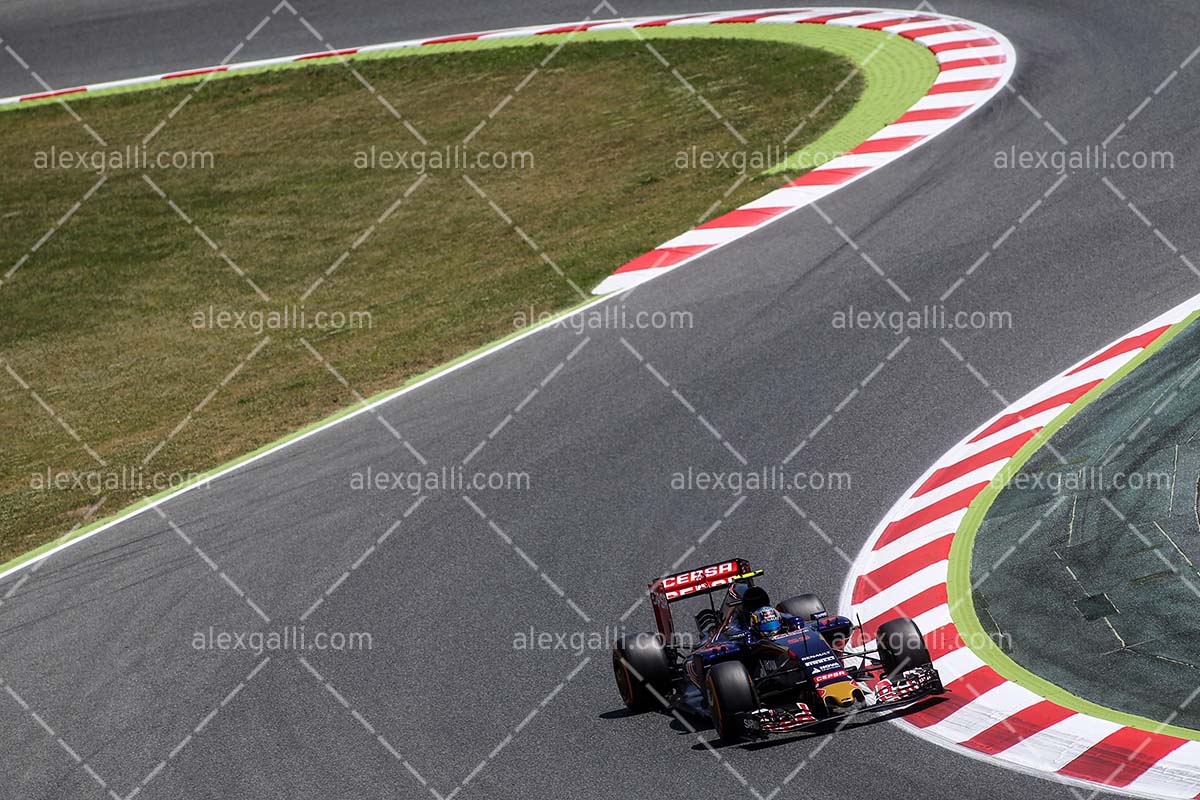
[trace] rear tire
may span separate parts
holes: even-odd
[[[715,729],[722,740],[732,742],[745,737],[746,729],[738,714],[756,709],[758,704],[755,690],[748,671],[741,662],[729,661],[713,665],[708,671],[706,680],[710,713]]]
[[[914,621],[908,618],[898,618],[884,623],[877,629],[877,640],[880,657],[886,677],[893,679],[900,677],[903,672],[917,667],[931,665],[932,661],[921,633]]]
[[[612,664],[618,689],[626,706],[635,711],[642,711],[664,707],[659,699],[670,692],[671,678],[670,663],[661,636],[655,634],[643,633],[630,636],[622,636],[613,647]]]
[[[780,612],[800,617],[806,621],[811,621],[815,615],[826,615],[825,605],[817,595],[809,593],[789,597],[780,603],[776,607]]]

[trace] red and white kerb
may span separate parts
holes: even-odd
[[[855,148],[754,201],[703,224],[672,239],[621,266],[592,291],[597,294],[623,291],[688,263],[812,203],[894,161],[943,132],[987,102],[1007,84],[1015,65],[1015,50],[1005,37],[990,28],[962,19],[934,13],[858,8],[821,8],[713,14],[633,25],[760,24],[815,24],[873,29],[902,36],[928,48],[938,61],[939,73],[926,95],[901,116]]]
[[[1148,797],[1192,798],[1200,794],[1200,743],[1156,732],[1150,723],[1143,730],[1067,709],[1001,676],[965,645],[951,617],[947,590],[948,556],[956,531],[972,501],[1038,431],[1200,306],[1200,295],[1176,307],[1048,381],[988,421],[942,457],[903,495],[874,531],[853,566],[843,591],[841,609],[861,618],[868,634],[889,618],[911,616],[925,634],[935,666],[949,692],[943,702],[905,716],[902,724],[916,728],[923,736],[1019,767],[1097,784]]]

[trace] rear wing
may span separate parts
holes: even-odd
[[[687,598],[709,594],[739,582],[752,582],[753,578],[762,574],[762,570],[752,570],[747,560],[738,558],[715,563],[694,569],[661,577],[649,583],[649,592],[658,629],[664,638],[671,642],[673,631],[673,623],[670,608],[671,604]]]

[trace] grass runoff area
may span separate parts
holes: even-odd
[[[546,61],[562,37],[431,47],[353,59],[362,81],[345,64],[325,63],[69,100],[82,122],[53,102],[0,114],[0,407],[0,561],[12,563],[73,529],[76,536],[108,515],[437,367],[571,305],[616,266],[698,223],[763,194],[786,179],[769,173],[783,150],[846,150],[903,112],[933,82],[934,59],[917,44],[876,32],[808,26],[740,26],[650,32],[655,47],[691,88],[627,33],[581,35]],[[351,388],[341,385],[312,352],[333,365]],[[748,141],[740,142],[697,94]],[[378,97],[420,133],[420,142]]]
[[[979,515],[974,506],[959,534],[974,538],[968,551],[974,611],[980,625],[1002,645],[1002,654],[983,657],[1009,678],[1036,689],[1042,681],[1053,687],[1048,697],[1072,708],[1134,726],[1200,739],[1200,707],[1193,703],[1200,649],[1194,632],[1200,581],[1200,395],[1195,390],[1199,374],[1200,326],[1193,322],[1170,331],[1091,396],[1069,409],[1065,421],[1051,425],[1048,439],[1035,438],[1014,460],[1014,466],[974,530],[970,517]],[[1010,662],[1026,674],[1004,672]]]

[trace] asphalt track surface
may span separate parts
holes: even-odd
[[[266,623],[152,511],[53,558],[0,606],[0,677],[28,706],[0,694],[0,795],[27,799],[108,797],[59,738],[118,794],[162,798],[425,797],[426,789],[357,719],[359,714],[438,792],[488,798],[750,796],[725,763],[765,794],[801,765],[779,797],[1067,797],[1069,789],[945,752],[886,723],[771,746],[721,748],[723,763],[665,716],[623,716],[602,649],[559,689],[583,658],[570,651],[520,652],[512,647],[518,631],[596,631],[625,612],[651,575],[680,557],[716,520],[724,521],[689,558],[691,564],[736,553],[768,566],[776,595],[804,587],[836,599],[847,562],[776,494],[755,493],[728,515],[730,492],[669,492],[673,471],[740,469],[737,459],[620,342],[621,335],[754,466],[777,463],[832,414],[793,462],[795,468],[851,472],[853,491],[792,493],[796,502],[842,551],[852,556],[895,497],[945,449],[1010,399],[1197,290],[1197,278],[1092,171],[1074,174],[1018,225],[1056,178],[1051,170],[996,170],[994,152],[1061,146],[1017,94],[1005,92],[985,110],[907,158],[823,201],[821,208],[919,304],[933,302],[1011,227],[1018,226],[947,301],[950,308],[1012,311],[1013,330],[942,332],[959,358],[934,333],[920,332],[877,373],[878,366],[902,340],[887,331],[835,331],[831,316],[849,306],[890,310],[906,306],[815,211],[805,210],[633,293],[628,309],[690,309],[693,331],[590,331],[591,340],[474,460],[479,469],[528,470],[531,491],[473,493],[476,504],[538,565],[535,571],[453,492],[434,496],[411,514],[308,618],[308,628],[372,632],[373,652],[307,654],[337,697],[291,655],[278,653],[224,706],[260,660],[252,653],[203,654],[192,649],[192,632],[208,628],[263,630]],[[403,513],[410,499],[395,492],[354,493],[347,478],[354,471],[417,469],[413,456],[370,415],[364,415],[166,505],[165,512],[280,626],[304,613]],[[1019,50],[1014,89],[1075,146],[1100,143],[1196,48],[1200,19],[1189,4],[962,2],[938,7],[1003,30]],[[0,13],[0,36],[54,86],[217,62],[260,19],[271,3],[9,2]],[[380,413],[434,464],[459,462],[581,343],[574,331],[544,332],[383,407]],[[1200,70],[1194,63],[1145,107],[1117,141],[1123,148],[1173,150],[1174,171],[1111,173],[1112,183],[1185,254],[1200,254],[1200,232],[1194,224]],[[544,2],[508,8],[487,2],[293,2],[335,46],[586,16],[592,6]],[[314,49],[310,33],[281,21],[238,58]],[[621,15],[704,9],[699,1],[618,4]],[[15,63],[0,61],[0,87],[5,95],[37,87]],[[593,620],[588,624],[539,576],[542,571]],[[871,373],[874,378],[835,414],[834,409]],[[630,625],[650,626],[644,604]]]

